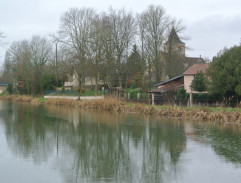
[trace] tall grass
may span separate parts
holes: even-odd
[[[201,108],[174,107],[170,106],[153,106],[142,104],[137,104],[129,103],[122,101],[118,100],[115,98],[107,98],[100,100],[86,100],[78,101],[67,99],[47,99],[34,98],[30,96],[5,96],[4,99],[9,100],[13,100],[21,102],[44,103],[49,105],[53,105],[69,107],[76,107],[86,109],[113,111],[124,113],[138,113],[149,114],[158,116],[175,117],[186,119],[200,120],[207,121],[223,123],[230,123],[241,124],[241,114],[240,110],[234,110],[233,108],[229,108],[225,110],[221,110],[220,108],[207,108],[209,107]]]

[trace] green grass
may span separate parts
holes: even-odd
[[[43,103],[47,101],[47,99],[45,98],[40,97],[38,98],[39,102]]]
[[[133,103],[128,103],[126,104],[130,107],[135,107],[137,105]]]
[[[4,92],[1,94],[0,93],[0,97],[3,97],[8,95],[10,94],[6,91]]]
[[[169,109],[171,107],[169,106],[153,106],[156,107],[158,109]],[[152,107],[152,105],[147,105],[150,107]]]

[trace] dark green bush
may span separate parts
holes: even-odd
[[[54,90],[56,85],[56,83],[55,76],[51,74],[43,76],[41,84],[41,86],[44,91],[49,90]]]
[[[135,100],[137,100],[137,94],[140,93],[141,93],[141,89],[126,89],[126,93],[130,93],[130,99]]]
[[[140,96],[140,100],[147,100],[148,98],[148,93],[141,93]]]
[[[212,100],[216,99],[212,94],[206,93],[193,93],[193,99],[196,100]]]
[[[185,92],[187,91],[183,88],[182,88],[178,90],[177,95],[177,99],[180,100],[184,101],[188,99],[189,98],[189,94]]]
[[[13,93],[13,85],[10,83],[8,83],[7,90],[10,95]]]

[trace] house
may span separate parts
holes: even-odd
[[[183,88],[184,86],[184,76],[182,75],[178,75],[180,76],[177,76],[166,81],[156,84],[155,87],[158,87],[155,89],[150,91],[149,93],[157,93],[162,94],[169,90],[178,90],[179,88]]]
[[[65,89],[68,90],[76,90],[79,86],[79,84],[76,74],[72,75],[74,76],[69,77],[68,82],[67,80],[64,84]],[[85,88],[92,89],[95,87],[96,83],[96,82],[95,78],[91,77],[86,77],[85,80]],[[104,81],[100,78],[98,80],[98,86],[100,87],[104,85]]]
[[[199,72],[203,72],[204,74],[209,66],[210,65],[206,63],[204,64],[195,64],[190,67],[183,73],[184,79],[184,88],[187,92],[188,93],[192,92],[191,88],[190,87],[192,82],[195,77],[195,75]]]
[[[204,74],[210,64],[204,63],[206,64],[195,64],[191,66],[181,75],[175,77],[163,82],[156,84],[155,87],[157,87],[157,88],[149,92],[152,93],[164,93],[169,90],[177,90],[180,88],[184,87],[184,88],[187,92],[188,93],[193,92],[190,87],[191,84],[195,76],[198,72],[203,72]]]

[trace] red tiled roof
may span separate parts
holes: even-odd
[[[210,64],[195,64],[193,65],[186,70],[183,74],[184,75],[194,75],[201,71],[204,72],[205,72],[209,65]]]

